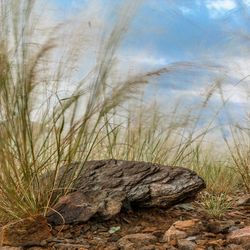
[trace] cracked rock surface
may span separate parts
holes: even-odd
[[[122,208],[162,207],[167,208],[188,199],[193,199],[199,191],[206,187],[202,178],[189,169],[178,167],[173,167],[150,163],[142,162],[115,160],[111,160],[91,161],[86,162],[84,169],[80,177],[74,186],[74,192],[60,198],[58,202],[53,209],[47,215],[48,222],[55,225],[77,223],[88,221],[92,217],[100,217],[104,219],[109,219],[119,213]],[[74,173],[78,163],[74,163],[69,166],[66,166],[62,169],[60,174],[64,176],[63,178],[71,178]]]

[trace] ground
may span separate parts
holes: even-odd
[[[231,208],[224,212],[220,218],[213,218],[203,206],[204,196],[202,193],[195,201],[179,204],[167,209],[161,208],[122,210],[121,213],[109,220],[104,221],[97,218],[93,218],[85,223],[54,226],[48,223],[45,217],[41,215],[34,216],[13,222],[3,226],[0,232],[0,250],[65,250],[93,250],[97,249],[104,250],[174,250],[178,249],[183,250],[250,250],[250,195],[245,195],[241,193],[227,198],[231,201]]]
[[[250,249],[245,239],[244,245],[241,241],[236,243],[228,240],[229,233],[250,226],[250,207],[235,205],[229,210],[219,219],[211,218],[197,201],[175,206],[170,209],[149,209],[129,211],[124,211],[118,216],[108,221],[100,221],[93,219],[87,223],[80,225],[72,225],[58,226],[52,229],[53,237],[49,245],[54,249],[104,249],[108,250],[123,249],[142,249],[146,250],[177,249],[195,249],[199,250],[206,249],[210,250],[231,249]],[[182,228],[187,234],[184,241],[182,236],[178,241],[178,235],[172,239],[166,240],[166,234],[172,225],[178,221],[185,221],[190,220],[195,221],[199,224],[199,228],[192,226],[189,228]],[[179,227],[185,227],[185,225],[179,225]]]

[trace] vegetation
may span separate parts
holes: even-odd
[[[61,48],[57,42],[61,29],[60,25],[55,26],[47,35],[45,41],[37,43],[36,39],[38,30],[35,12],[36,2],[32,0],[19,1],[13,0],[2,0],[0,4],[0,125],[0,212],[1,222],[41,212],[45,213],[57,200],[60,195],[69,192],[83,168],[86,160],[109,158],[150,161],[164,164],[181,165],[192,168],[206,180],[209,195],[203,206],[216,216],[229,207],[224,194],[233,192],[235,187],[241,185],[249,192],[250,175],[249,162],[249,128],[231,127],[231,140],[225,139],[228,150],[218,163],[204,139],[212,127],[212,122],[200,130],[198,124],[206,105],[200,105],[198,114],[195,118],[191,112],[184,116],[177,106],[167,114],[162,113],[156,102],[150,105],[138,101],[135,97],[140,97],[140,91],[152,78],[176,69],[176,65],[150,72],[131,75],[118,81],[114,75],[115,55],[135,11],[135,1],[128,2],[119,8],[115,24],[106,35],[99,48],[95,65],[79,80],[79,76],[75,71],[75,64],[80,64],[82,52],[86,48],[80,44],[69,44],[61,58],[55,60]],[[65,182],[58,178],[58,171],[62,165],[66,165],[77,160],[82,163],[73,177]],[[75,87],[70,96],[61,98],[59,92],[65,79]],[[58,197],[52,196],[57,189]],[[207,102],[212,93],[207,93]]]
[[[216,218],[219,218],[223,216],[225,212],[226,212],[232,208],[232,202],[230,202],[226,194],[224,193],[220,193],[222,194],[213,195],[209,194],[205,195],[201,204],[206,210],[209,215]]]

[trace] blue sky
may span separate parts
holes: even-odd
[[[248,92],[246,90],[248,84],[248,78],[236,87],[233,87],[239,80],[250,73],[250,60],[248,56],[250,47],[248,38],[250,30],[249,20],[250,0],[145,0],[137,12],[130,29],[120,48],[119,53],[121,59],[126,65],[130,64],[143,70],[158,69],[171,63],[192,62],[196,66],[188,69],[181,68],[177,71],[163,76],[158,80],[159,92],[159,98],[162,102],[166,100],[183,99],[185,105],[200,103],[204,98],[204,92],[214,83],[216,79],[221,81],[226,98],[230,96],[229,109],[238,119],[247,105]],[[58,11],[58,15],[62,20],[80,13],[80,9],[84,9],[92,0],[53,0]],[[110,10],[110,16],[106,16],[110,21],[116,8],[123,0],[100,0],[95,2],[101,6],[101,10]],[[211,108],[216,109],[221,103],[219,93],[211,101]],[[101,13],[96,12],[93,18],[97,18]],[[148,96],[152,89],[148,87]]]
[[[232,40],[232,31],[236,32],[240,29],[247,30],[248,26],[246,13],[250,4],[250,0],[243,0],[239,1],[235,0],[144,0],[136,16],[132,30],[137,32],[137,35],[131,36],[127,46],[133,47],[135,50],[140,49],[142,45],[149,46],[153,49],[156,55],[165,57],[175,61],[178,60],[192,59],[216,51],[217,56],[223,56],[224,52],[221,48]],[[89,1],[85,0],[53,0],[56,4],[60,11],[64,11],[64,14],[77,13],[79,9],[84,7]],[[124,0],[103,0],[99,1],[106,9],[115,7],[114,3],[119,3]],[[237,53],[237,48],[235,51],[230,51]]]

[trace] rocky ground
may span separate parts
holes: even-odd
[[[222,249],[235,250],[250,249],[250,198],[239,200],[236,196],[233,208],[226,213],[219,219],[215,219],[208,216],[206,212],[197,202],[187,203],[175,206],[168,210],[158,209],[147,209],[136,211],[124,211],[114,218],[108,221],[98,221],[94,219],[86,223],[79,225],[68,225],[52,227],[41,226],[44,222],[40,221],[40,226],[31,225],[29,233],[23,238],[11,232],[15,226],[6,226],[5,231],[2,229],[2,243],[11,246],[0,247],[0,249],[7,250],[15,250],[28,249],[32,250],[53,249],[67,249],[71,250],[76,249],[82,250],[91,249],[119,250],[117,249],[131,250],[135,249],[142,250],[159,250],[168,249],[172,250],[176,249],[187,250],[218,250]],[[23,222],[17,226],[21,229],[25,223]],[[46,237],[46,240],[39,241],[39,237]]]

